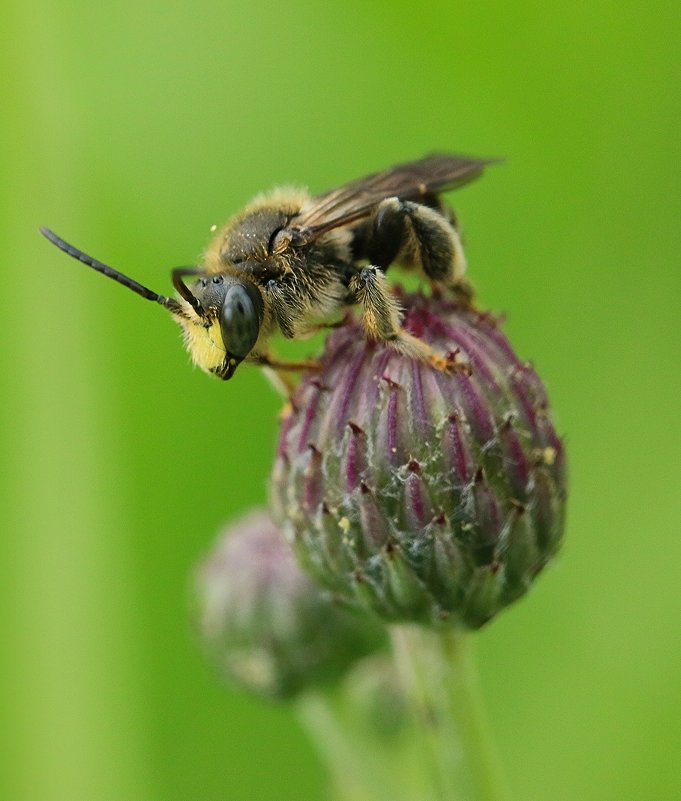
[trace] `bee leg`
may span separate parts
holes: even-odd
[[[317,334],[343,327],[345,323],[345,319],[342,319],[330,322],[317,323],[306,326],[298,333],[301,337]]]
[[[277,359],[266,353],[259,353],[251,356],[249,360],[263,367],[266,375],[277,391],[285,397],[291,397],[295,390],[298,383],[288,374],[292,372],[314,371],[320,368],[319,362],[314,360],[295,361],[284,361]]]
[[[366,254],[371,262],[386,269],[390,263],[397,260],[406,265],[415,265],[420,267],[436,288],[441,287],[451,290],[460,301],[469,304],[473,295],[472,285],[465,277],[466,259],[453,213],[443,206],[437,208],[392,197],[381,202],[375,216],[371,233],[365,245]]]
[[[278,371],[263,365],[263,372],[270,383],[279,394],[286,399],[290,399],[293,395],[296,389],[297,383],[289,374]]]
[[[362,309],[361,321],[368,338],[374,341],[384,343],[406,356],[430,364],[440,370],[448,370],[450,363],[446,356],[437,353],[426,343],[404,330],[401,325],[401,314],[398,302],[391,292],[382,270],[375,267],[365,267],[352,276],[349,283],[350,302],[359,304]]]
[[[314,371],[320,369],[320,363],[315,360],[287,361],[280,360],[268,353],[262,354],[262,353],[254,356],[252,360],[258,364],[269,367],[277,371],[295,372]]]

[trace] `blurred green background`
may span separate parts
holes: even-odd
[[[569,526],[564,551],[527,598],[478,635],[478,658],[489,711],[516,800],[597,801],[676,798],[681,721],[679,415],[679,5],[669,2],[366,3],[119,2],[106,7],[78,0],[5,0],[0,38],[0,252],[2,256],[2,621],[2,798],[12,801],[312,801],[323,798],[324,772],[292,713],[222,688],[201,660],[188,620],[188,576],[223,521],[264,500],[280,402],[257,370],[245,368],[227,385],[190,369],[174,323],[160,311],[66,258],[37,235],[40,223],[161,292],[169,291],[169,267],[194,262],[207,241],[210,224],[222,221],[257,192],[279,182],[302,182],[319,191],[369,171],[437,149],[507,157],[507,162],[452,198],[465,230],[470,270],[485,305],[507,314],[506,330],[522,356],[533,359],[547,385],[572,464]]]

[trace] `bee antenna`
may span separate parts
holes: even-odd
[[[120,272],[92,257],[68,243],[48,228],[40,227],[41,234],[59,249],[95,270],[125,286],[144,298],[158,303],[166,308],[172,313],[181,313],[181,306],[175,299],[166,297],[158,294]]]

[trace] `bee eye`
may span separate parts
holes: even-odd
[[[231,286],[226,292],[221,311],[220,324],[223,341],[227,354],[240,360],[246,357],[255,345],[259,334],[262,312],[262,299],[259,292],[255,286],[238,283]]]

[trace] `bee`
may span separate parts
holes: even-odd
[[[200,266],[171,270],[176,297],[161,295],[69,244],[45,227],[40,230],[47,239],[70,256],[168,310],[183,329],[185,345],[196,366],[227,381],[243,361],[283,370],[303,370],[314,363],[279,361],[267,347],[273,333],[297,340],[335,323],[349,306],[358,306],[367,338],[390,346],[408,356],[445,370],[445,359],[402,328],[400,306],[384,275],[393,263],[420,270],[436,289],[452,291],[465,302],[471,295],[465,276],[465,259],[455,217],[439,195],[476,179],[492,161],[449,154],[435,154],[361,178],[314,197],[302,189],[282,188],[259,196],[215,232]]]

